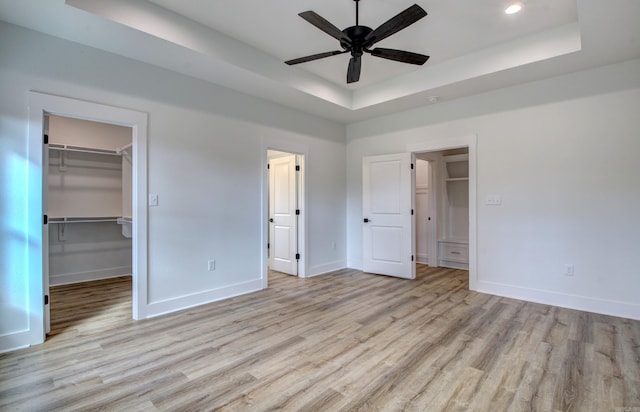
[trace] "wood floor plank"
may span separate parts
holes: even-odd
[[[193,410],[261,411],[272,410],[297,411],[591,411],[640,410],[640,322],[477,293],[468,291],[467,271],[418,265],[415,281],[378,276],[347,269],[306,280],[272,272],[266,290],[143,321],[131,321],[131,279],[126,277],[51,288],[52,333],[43,345],[0,355],[0,410],[42,411],[69,410],[158,411]]]

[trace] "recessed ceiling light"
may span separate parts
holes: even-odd
[[[505,9],[505,13],[510,15],[513,14],[517,13],[522,10],[523,6],[522,3],[518,2],[514,2],[516,3],[512,3]]]

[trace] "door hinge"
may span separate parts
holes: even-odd
[[[45,215],[43,215],[43,224],[46,224],[44,225],[48,224],[48,217],[45,213]]]
[[[296,215],[300,215],[300,210],[298,209],[296,209],[295,213]]]
[[[49,142],[49,138],[48,134],[44,134],[43,138],[43,142],[44,144],[48,144]]]
[[[268,243],[267,246],[268,249],[270,249],[270,243]]]
[[[414,215],[414,209],[411,209],[411,215]]]
[[[49,295],[44,295],[44,305],[50,304],[49,303]]]
[[[412,162],[411,164],[411,168],[413,171],[414,167],[414,165]]]
[[[298,253],[297,252],[295,256],[296,260],[300,260],[300,254]]]
[[[413,263],[414,259],[414,255],[411,256],[411,260]]]
[[[270,169],[270,165],[268,162],[267,167],[267,169]]]
[[[296,165],[295,168],[296,171],[300,171],[300,165]]]

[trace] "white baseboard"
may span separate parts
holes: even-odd
[[[422,254],[418,253],[416,256],[416,262],[419,263],[424,264],[428,264],[429,261],[428,256],[427,254]]]
[[[346,268],[345,261],[343,260],[339,260],[337,261],[331,262],[321,265],[314,266],[309,268],[308,272],[306,277],[310,277],[317,276]]]
[[[147,318],[150,318],[166,314],[225,299],[262,290],[262,278],[254,280],[223,287],[180,297],[148,304],[146,310]]]
[[[25,342],[29,342],[30,335],[30,331],[25,331],[15,332],[8,334],[0,336],[0,354],[21,349],[26,348],[30,346],[29,344],[25,344]]]
[[[498,283],[482,281],[478,281],[476,291],[516,299],[595,313],[633,319],[640,320],[640,304],[629,303],[568,294],[551,291],[526,288]]]
[[[50,286],[54,286],[68,284],[84,282],[117,277],[131,275],[132,271],[132,266],[123,266],[119,267],[108,268],[91,271],[71,273],[50,275],[49,279],[50,283]]]

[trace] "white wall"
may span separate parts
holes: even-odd
[[[147,65],[6,24],[0,23],[0,162],[0,217],[0,351],[25,344],[15,337],[28,328],[28,280],[37,281],[38,273],[30,273],[26,255],[29,243],[39,239],[28,239],[25,224],[29,201],[24,183],[27,170],[27,91],[32,90],[148,112],[148,192],[159,194],[159,207],[149,208],[149,276],[148,281],[149,315],[205,302],[221,295],[248,291],[234,287],[240,284],[260,284],[262,256],[267,241],[263,237],[262,195],[264,176],[265,140],[288,142],[307,149],[306,163],[308,204],[307,264],[311,274],[329,266],[345,266],[345,131],[344,126]],[[207,259],[216,258],[216,271],[207,271]]]
[[[638,260],[640,253],[640,118],[640,59],[625,63],[470,97],[351,125],[347,129],[348,223],[348,267],[360,268],[362,264],[361,231],[361,165],[363,156],[407,151],[407,145],[432,140],[441,140],[477,134],[477,216],[478,290],[496,294],[640,319]],[[484,199],[491,194],[502,195],[502,206],[485,206]],[[575,276],[563,276],[564,264],[575,264]]]
[[[78,119],[73,119],[51,115],[49,116],[49,143],[54,143],[108,150],[115,150],[128,144],[132,144],[132,131],[130,127],[116,125]]]

